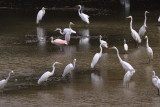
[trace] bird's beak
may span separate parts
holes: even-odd
[[[53,31],[58,31],[56,29]]]
[[[146,37],[145,35],[144,39],[148,38]]]
[[[16,75],[14,74],[16,73],[12,72],[13,75]]]
[[[58,64],[64,65],[63,64],[59,62]]]
[[[48,8],[43,8],[46,10]]]
[[[112,49],[112,47],[111,47],[107,49]]]
[[[149,13],[148,10],[147,13]]]
[[[125,18],[131,18],[129,16]]]
[[[72,25],[75,25],[73,22]]]

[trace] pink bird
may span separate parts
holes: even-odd
[[[53,40],[53,37],[51,37],[51,42],[52,44],[61,45],[68,45],[67,41],[66,40],[58,39]]]

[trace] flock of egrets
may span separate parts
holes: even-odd
[[[99,48],[100,46],[100,52],[95,54],[92,60],[90,67],[93,68],[95,67],[102,55],[102,49],[105,48],[112,49],[116,50],[117,54],[117,56],[123,68],[126,72],[123,80],[124,86],[129,88],[129,83],[131,78],[135,72],[135,70],[132,66],[132,65],[125,61],[121,59],[120,54],[119,56],[119,51],[115,46],[108,48],[108,45],[106,41],[102,40],[102,36],[100,34],[99,39],[100,43]],[[145,36],[146,32],[146,27],[147,27],[146,23],[147,19],[146,14],[150,12],[146,11],[145,12],[145,16],[144,23],[140,29],[138,34],[132,27],[133,17],[131,16],[125,17],[131,19],[130,24],[131,35],[135,41],[139,44],[142,42],[142,38],[146,39],[146,52],[148,56],[149,60],[149,64],[153,58],[153,52],[151,47],[149,46],[148,42],[148,38],[149,37]],[[59,28],[55,28],[57,29],[54,31],[59,31],[60,34],[65,36],[65,40],[59,39],[55,39],[55,41],[53,37],[50,38],[52,44],[61,45],[68,45],[71,37],[70,37],[72,33],[76,33],[76,31],[72,30],[71,25],[75,25],[71,22],[69,24],[69,28],[65,28],[63,31]],[[52,72],[47,71],[39,78],[38,83],[39,84],[40,84],[45,81],[47,81],[49,77],[53,75],[55,70],[55,65],[58,64],[63,64],[59,62],[55,62],[52,66],[53,68]],[[76,61],[76,59],[74,59],[73,62],[73,64],[71,63],[66,66],[62,75],[62,77],[64,77],[68,74],[71,74],[75,67]],[[86,14],[82,13],[81,6],[82,5],[76,5],[79,7],[78,12],[79,15],[82,20],[83,21],[88,24],[89,24],[89,16]],[[160,87],[160,80],[157,75],[156,77],[154,70],[152,80],[153,84],[158,88],[158,93],[159,95]],[[37,16],[36,23],[39,24],[45,14],[45,9],[47,9],[43,7],[38,13]],[[1,80],[0,83],[0,89],[3,89],[6,85],[10,77],[11,73],[15,74],[13,73],[15,72],[11,71],[6,79]],[[128,49],[128,46],[126,42],[126,40],[124,40],[124,49],[127,53]],[[158,22],[160,22],[160,16],[158,19]]]

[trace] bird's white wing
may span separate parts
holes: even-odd
[[[131,34],[133,38],[133,39],[139,43],[141,43],[141,39],[138,33],[133,29],[131,30]]]
[[[151,47],[148,47],[147,50],[148,51],[147,54],[152,60],[153,58],[153,51]]]
[[[99,53],[96,53],[93,58],[91,64],[91,68],[95,68],[94,67],[98,61],[99,59]]]
[[[84,17],[89,18],[89,16],[87,14],[81,13]]]
[[[73,69],[74,69],[73,64],[69,64],[65,67],[64,71],[62,75],[63,77],[69,73],[71,73]]]
[[[160,17],[159,15],[158,22],[160,22]]]
[[[44,81],[47,81],[51,74],[52,73],[48,71],[46,72],[39,78],[38,83],[39,84]]]
[[[89,24],[89,16],[83,13],[81,13],[80,16],[83,21]]]
[[[4,87],[7,83],[8,82],[4,79],[0,81],[0,89],[4,88]]]
[[[144,25],[140,28],[139,33],[139,34],[141,37],[145,35],[146,29],[146,27]]]
[[[66,33],[70,31],[70,28],[66,28],[62,31]],[[76,30],[75,32],[72,28],[71,30],[71,34],[72,33],[76,34]]]
[[[122,61],[122,63],[121,63],[123,68],[127,71],[133,71],[134,69],[128,62]]]
[[[152,78],[152,82],[154,85],[154,86],[158,88],[157,83],[157,79],[156,78]]]
[[[127,51],[128,51],[128,45],[126,44],[124,44],[124,50]]]
[[[38,24],[40,20],[41,22],[42,18],[43,17],[45,13],[41,10],[40,10],[37,15],[37,18],[36,23]]]

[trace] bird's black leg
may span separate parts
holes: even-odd
[[[158,96],[159,94],[159,88],[158,90]]]

